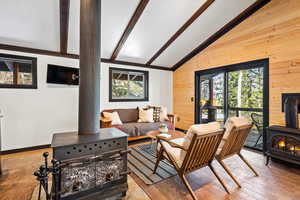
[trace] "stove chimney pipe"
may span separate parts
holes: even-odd
[[[290,96],[288,97],[287,97],[284,103],[285,119],[286,123],[286,127],[291,128],[293,128],[298,129],[299,127],[298,112],[299,114],[299,105],[300,103],[299,98],[298,98],[295,96]]]
[[[80,7],[80,75],[79,98],[79,135],[84,135],[95,134],[99,133],[100,124],[99,120],[100,116],[100,57],[101,45],[100,47],[101,37],[101,0],[80,0]]]

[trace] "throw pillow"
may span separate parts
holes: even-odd
[[[138,122],[154,122],[153,117],[153,109],[148,109],[146,110],[139,108],[139,118]]]
[[[154,122],[160,122],[160,119],[161,107],[152,106],[148,106],[148,109],[153,109],[153,118]]]
[[[107,112],[103,112],[103,116],[106,118],[107,118],[112,121],[112,125],[121,125],[123,124],[121,120],[120,119],[118,112],[111,112],[113,113]]]
[[[167,107],[163,106],[161,106],[160,118],[160,122],[164,122],[168,120],[169,120],[167,111]]]

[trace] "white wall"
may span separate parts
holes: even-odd
[[[4,53],[18,55],[36,57],[38,58],[38,64],[37,68],[38,76],[38,89],[0,89],[0,108],[4,116],[2,123],[2,150],[7,150],[34,146],[46,144],[50,144],[53,133],[77,130],[78,108],[78,86],[71,86],[47,84],[46,79],[47,64],[54,64],[72,67],[78,67],[80,61],[73,59],[47,56],[0,50],[0,53]],[[172,72],[134,67],[124,67],[124,66],[102,63],[101,74],[101,101],[100,103],[101,109],[110,108],[134,108],[138,106],[155,105],[166,105],[171,112],[172,110]],[[134,102],[110,103],[108,100],[108,85],[109,77],[108,70],[110,66],[124,68],[149,70],[149,102]]]
[[[137,106],[142,107],[149,105],[162,105],[167,106],[168,110],[172,112],[172,87],[173,89],[172,83],[173,79],[172,76],[172,72],[168,71],[157,70],[151,69],[142,68],[138,67],[124,66],[113,64],[102,63],[101,68],[101,105],[100,103],[101,109],[114,108],[136,108]],[[149,71],[149,102],[109,102],[109,67],[114,67],[130,69],[135,69],[140,70]]]

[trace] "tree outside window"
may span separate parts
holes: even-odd
[[[110,101],[116,102],[121,101],[148,101],[148,72],[146,71],[132,70],[116,68],[110,68]]]

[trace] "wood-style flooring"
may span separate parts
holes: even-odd
[[[261,176],[255,177],[242,161],[235,157],[226,160],[226,163],[236,176],[242,185],[240,189],[230,180],[218,163],[214,162],[217,171],[225,181],[229,187],[231,194],[227,195],[219,183],[209,169],[201,169],[188,175],[188,179],[199,200],[227,199],[234,200],[300,200],[300,169],[271,161],[269,166],[264,166],[264,157],[260,154],[244,150],[243,154],[255,168]],[[51,149],[44,149],[35,151],[6,155],[2,156],[2,161],[4,169],[4,173],[0,178],[0,200],[30,200],[31,194],[34,188],[38,183],[33,176],[33,172],[43,161],[41,155],[44,151],[51,152]],[[143,189],[149,196],[153,200],[189,200],[192,198],[177,176],[171,178],[154,185],[146,185],[136,176],[132,173],[134,179]]]

